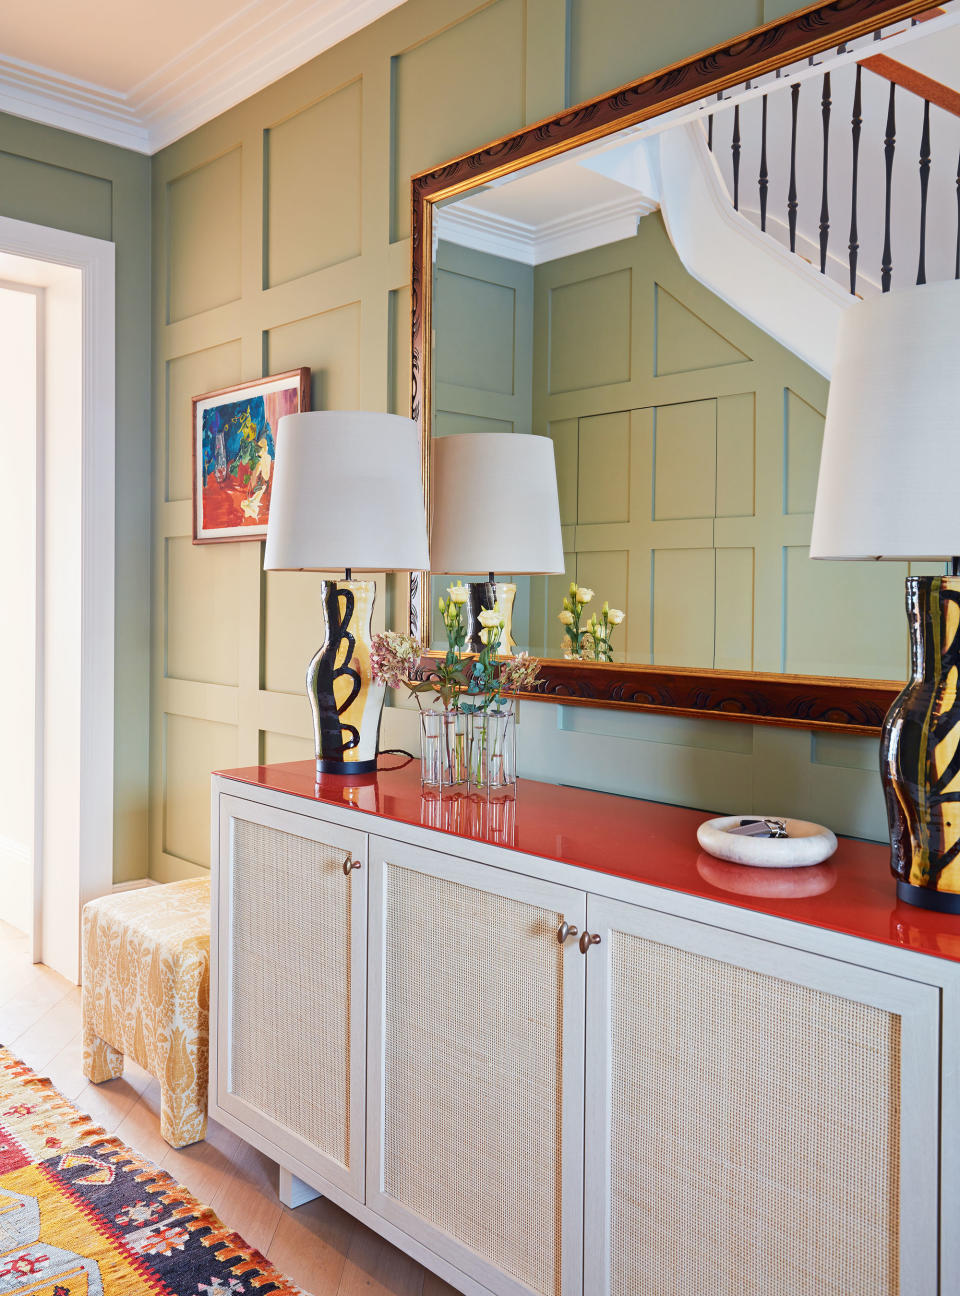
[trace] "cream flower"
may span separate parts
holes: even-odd
[[[467,599],[467,590],[463,583],[458,581],[456,585],[451,585],[448,590],[450,601],[458,605],[462,605],[466,603]]]
[[[502,627],[504,622],[503,614],[497,607],[490,609],[484,609],[479,612],[478,617],[480,625],[486,628],[495,628]]]
[[[576,592],[576,598],[579,603],[584,604],[590,601],[594,596],[594,591],[587,587],[577,587]]]
[[[572,612],[568,610],[563,610],[558,614],[558,618],[561,623],[565,625],[571,625],[574,621],[574,616]]]
[[[619,625],[624,619],[625,614],[622,610],[616,609],[608,609],[607,618],[612,625]]]

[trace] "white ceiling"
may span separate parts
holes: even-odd
[[[251,0],[246,4],[225,0],[97,0],[96,6],[71,0],[9,0],[0,10],[0,110],[151,154],[382,16],[404,0]]]

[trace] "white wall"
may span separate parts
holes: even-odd
[[[25,932],[32,929],[34,834],[34,771],[36,615],[36,465],[38,402],[37,357],[39,294],[34,289],[0,285],[0,391],[4,393],[3,462],[0,478],[3,505],[4,553],[0,629],[0,919]]]

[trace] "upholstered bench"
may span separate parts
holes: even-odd
[[[94,1084],[121,1077],[127,1054],[159,1081],[161,1092],[161,1134],[172,1147],[181,1147],[203,1138],[207,1123],[210,894],[209,879],[196,879],[113,894],[88,903],[83,910],[82,961],[83,1072]]]

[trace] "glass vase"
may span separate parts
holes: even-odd
[[[517,778],[516,753],[516,728],[514,712],[505,710],[474,712],[470,717],[470,783],[479,790],[489,792],[515,785]]]
[[[466,714],[456,710],[432,710],[421,713],[421,781],[423,787],[437,789],[463,787],[467,786],[469,769],[468,752],[469,729]]]

